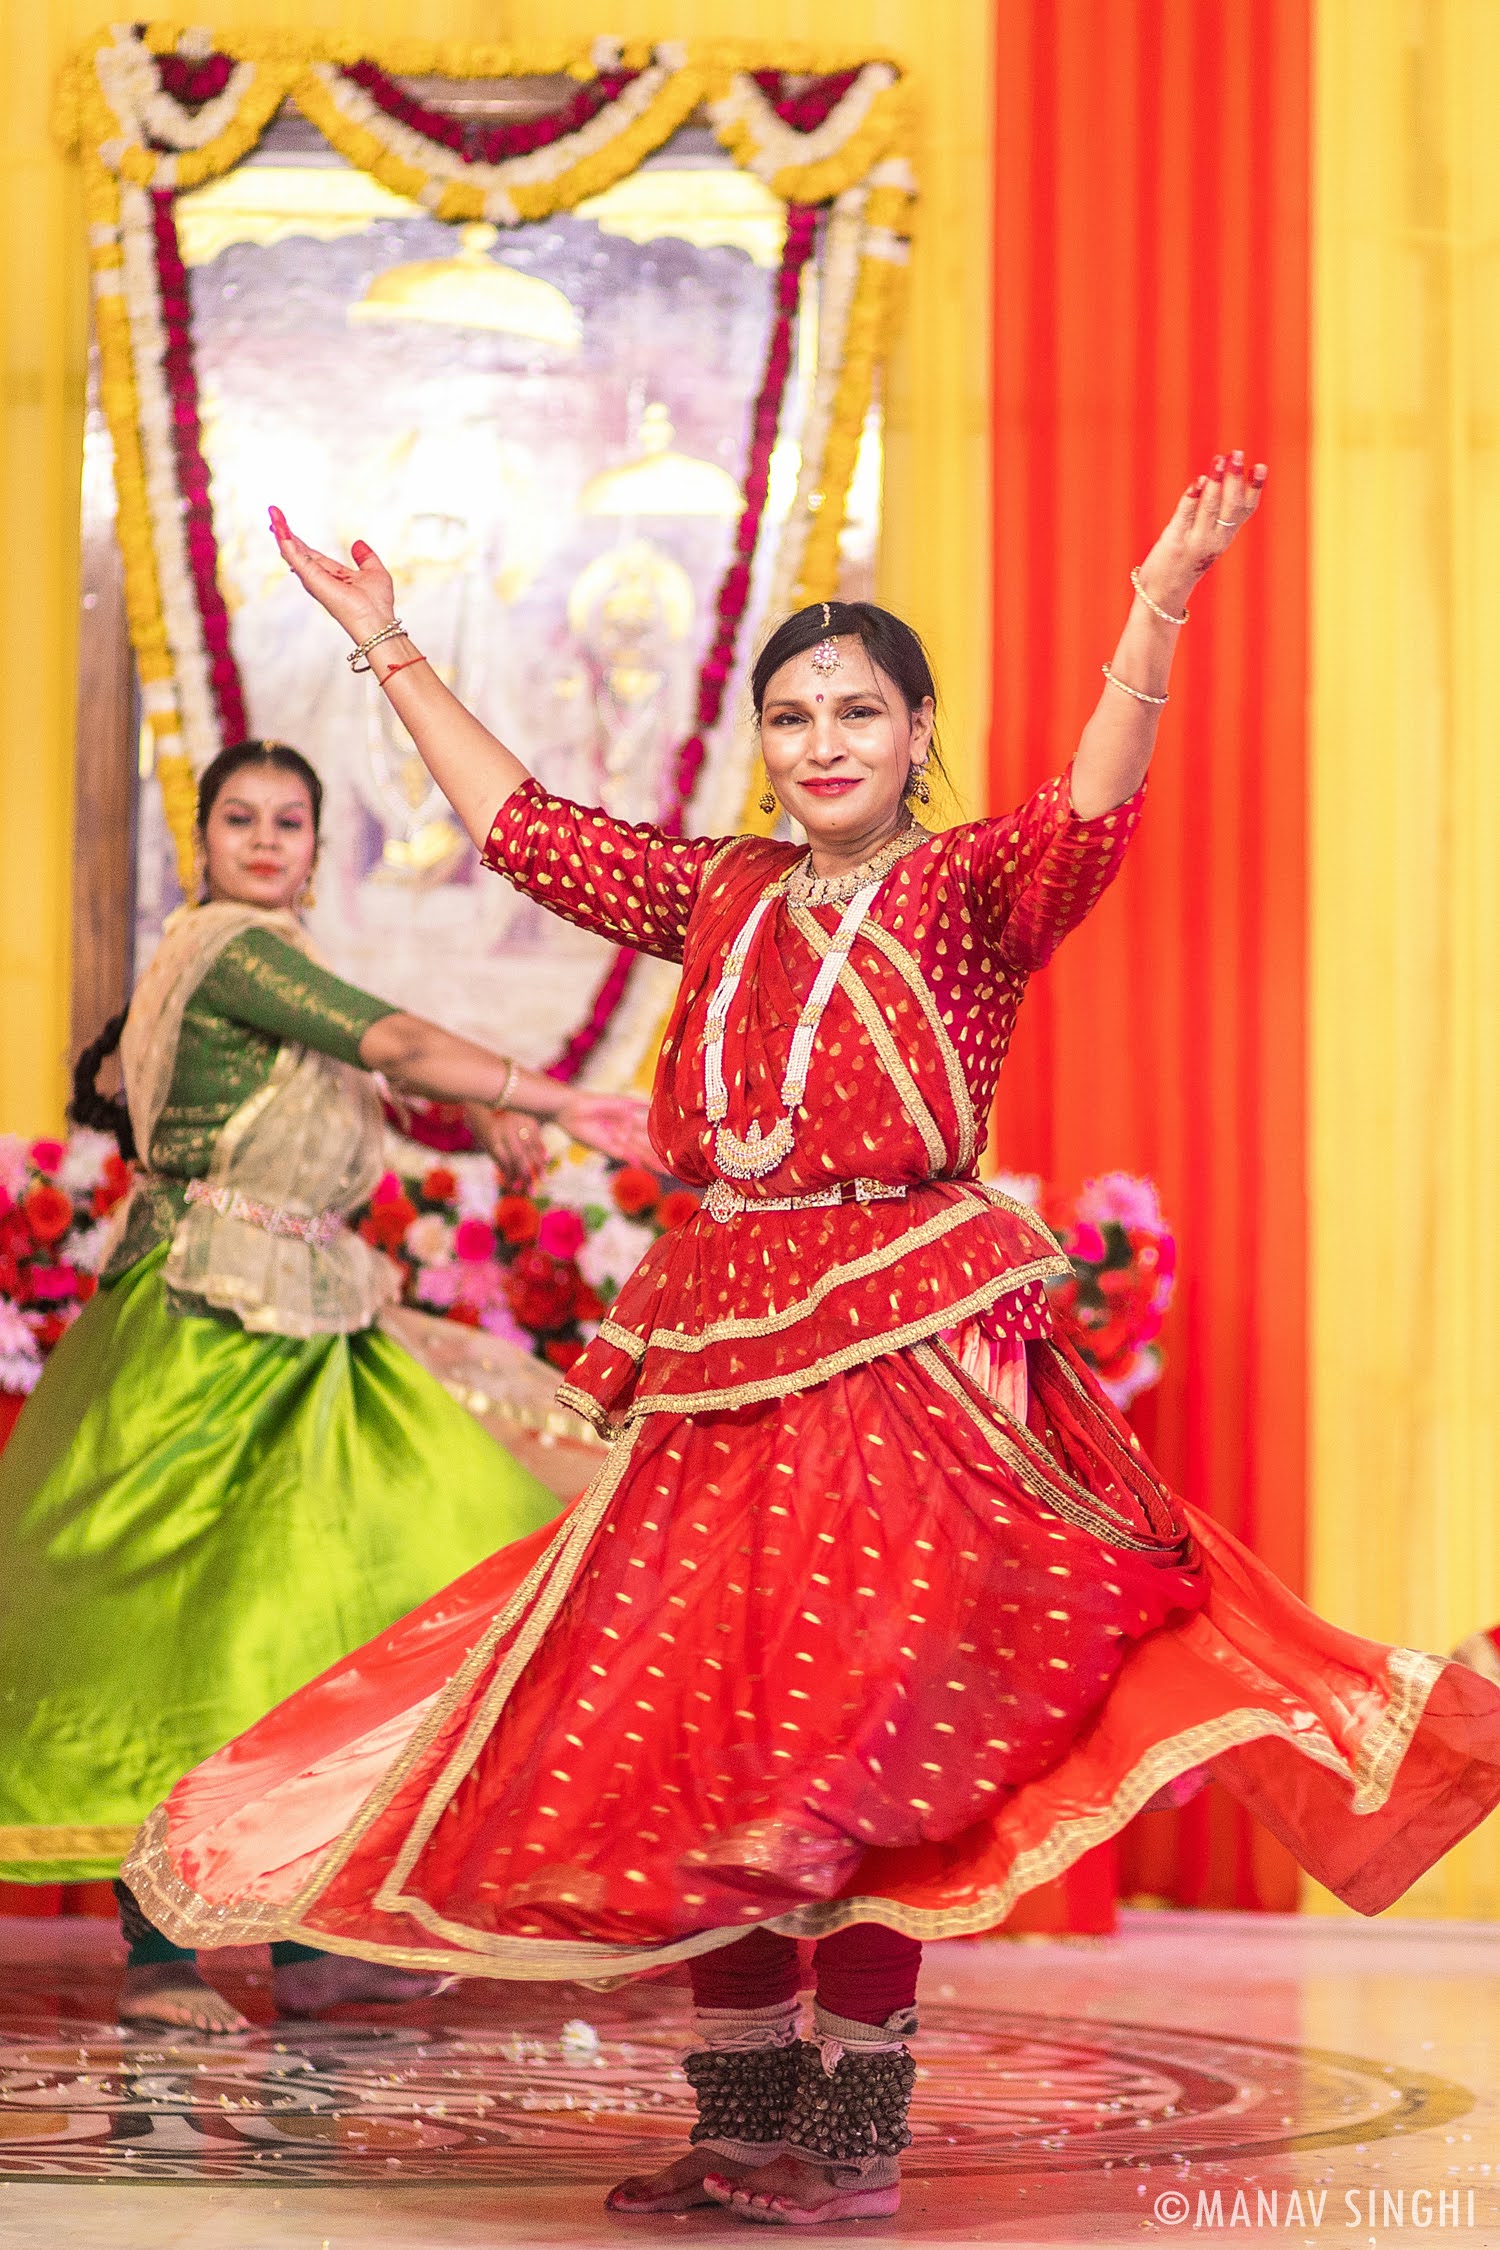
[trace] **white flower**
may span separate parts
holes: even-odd
[[[1012,1200],[1033,1209],[1040,1207],[1043,1184],[1040,1175],[1031,1174],[1023,1175],[1001,1172],[992,1176],[988,1184]]]
[[[63,1246],[64,1255],[78,1270],[97,1274],[105,1263],[119,1230],[118,1211],[85,1228],[76,1230],[69,1235]]]
[[[499,1192],[498,1175],[493,1160],[481,1151],[437,1159],[454,1172],[458,1182],[456,1203],[460,1218],[477,1218],[490,1223]]]
[[[548,1167],[539,1184],[537,1193],[548,1202],[580,1212],[591,1205],[612,1209],[611,1177],[614,1169],[609,1160],[596,1152],[570,1149]]]
[[[452,1260],[454,1231],[439,1213],[433,1212],[418,1216],[406,1230],[405,1247],[423,1265],[446,1264]]]
[[[28,1153],[29,1143],[14,1135],[0,1135],[0,1186],[16,1199],[24,1192],[29,1172]]]
[[[653,1230],[619,1214],[611,1216],[587,1238],[577,1254],[578,1266],[588,1284],[601,1294],[618,1289],[629,1277],[655,1239]]]
[[[88,1196],[102,1183],[104,1165],[107,1158],[118,1153],[113,1136],[81,1126],[73,1131],[68,1141],[63,1162],[55,1176],[57,1184],[76,1199]]]
[[[35,1358],[39,1357],[39,1350],[34,1333],[21,1312],[11,1299],[0,1296],[0,1354],[9,1355],[18,1354]]]

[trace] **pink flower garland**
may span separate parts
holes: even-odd
[[[222,745],[242,740],[247,730],[243,689],[230,641],[228,614],[218,580],[218,552],[211,505],[208,468],[203,455],[188,283],[177,235],[174,193],[170,190],[151,193],[159,296],[166,339],[163,373],[171,403],[178,488],[182,497],[186,543]]]
[[[235,65],[229,56],[216,53],[200,61],[175,55],[156,57],[159,84],[164,94],[190,111],[196,111],[221,95],[227,86]]]
[[[803,269],[816,244],[817,210],[808,206],[791,205],[776,287],[775,312],[763,376],[752,419],[750,451],[743,489],[744,500],[731,559],[718,591],[715,634],[699,673],[696,731],[677,747],[672,776],[675,799],[660,823],[665,834],[680,835],[706,754],[705,736],[718,721],[735,661],[739,635],[749,600],[752,562],[760,533],[768,488],[770,462],[779,429],[793,349],[793,333]],[[548,1074],[568,1082],[578,1075],[603,1038],[624,997],[635,953],[621,948],[597,991],[588,1019],[575,1032]]]
[[[790,74],[778,71],[759,71],[751,74],[753,81],[772,107],[779,120],[793,130],[810,134],[821,127],[857,81],[861,72],[856,68],[809,81],[798,94],[786,92],[786,82]]]

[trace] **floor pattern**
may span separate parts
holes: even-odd
[[[919,2078],[901,2215],[886,2223],[812,2232],[815,2241],[885,2240],[912,2246],[1261,2241],[1395,2250],[1418,2232],[1500,2248],[1500,1931],[1261,1917],[1130,1915],[1118,1939],[1100,1944],[954,1944],[929,1948],[920,1998]],[[115,2025],[118,1946],[103,1926],[0,1924],[0,2240],[10,2250],[106,2239],[114,2250],[592,2250],[608,2244],[744,2239],[716,2209],[662,2222],[610,2222],[601,2208],[607,2184],[680,2148],[690,2107],[676,2060],[688,2038],[685,1990],[644,1980],[612,1992],[468,1983],[420,2010],[297,2026],[273,2021],[264,1956],[217,1956],[208,1967],[256,2023],[234,2040],[146,2037]]]

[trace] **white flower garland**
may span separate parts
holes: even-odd
[[[181,744],[196,770],[202,770],[221,745],[194,578],[187,551],[171,398],[165,374],[166,334],[160,304],[153,219],[149,195],[143,188],[122,185],[120,203],[121,282],[127,309],[148,510],[165,631],[173,662],[175,683],[157,682],[146,698],[148,714],[175,708],[181,729]]]
[[[206,147],[232,124],[255,83],[258,67],[249,61],[236,64],[222,92],[194,113],[166,93],[161,85],[157,58],[131,29],[119,26],[114,44],[101,48],[96,59],[99,82],[126,138],[141,143],[152,140],[178,152]],[[213,51],[211,32],[201,32],[178,39],[177,52],[186,60],[200,60]]]

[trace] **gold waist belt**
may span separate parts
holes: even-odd
[[[719,1178],[712,1183],[703,1199],[702,1209],[720,1224],[747,1213],[829,1208],[848,1203],[868,1204],[873,1202],[904,1199],[909,1192],[907,1185],[856,1177],[825,1189],[788,1197],[746,1196]]]

